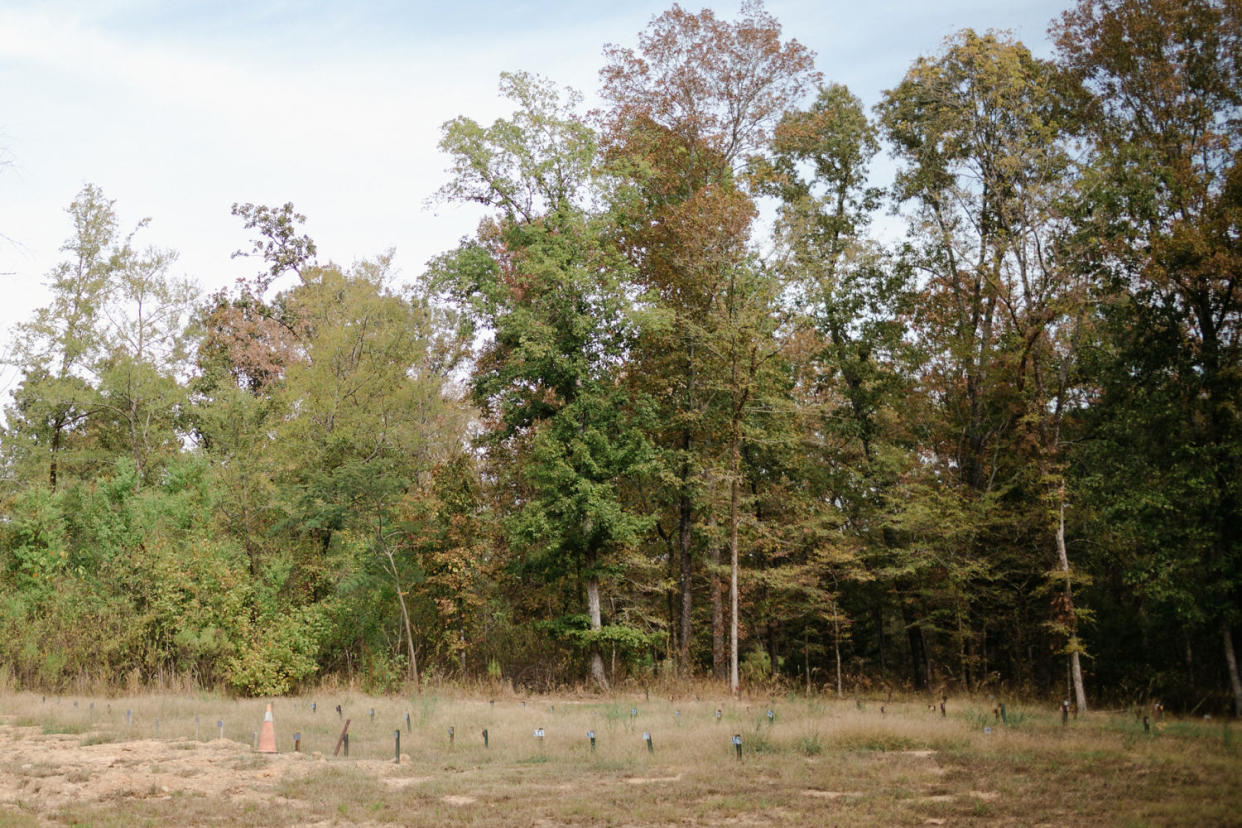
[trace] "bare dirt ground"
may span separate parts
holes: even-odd
[[[1101,714],[1066,728],[1053,713],[1033,709],[1009,727],[999,727],[981,710],[965,708],[957,717],[928,716],[919,704],[889,705],[886,714],[847,701],[782,699],[773,723],[761,703],[613,698],[600,700],[335,697],[275,701],[279,754],[258,754],[250,742],[207,736],[246,735],[263,720],[260,701],[163,696],[75,699],[0,694],[0,828],[39,826],[221,825],[225,826],[566,825],[653,826],[886,825],[1242,825],[1242,763],[1228,725],[1176,721],[1149,734],[1127,717]],[[353,757],[332,757],[332,748],[352,715]],[[400,726],[402,750],[415,756],[393,762],[393,734]],[[730,734],[744,734],[746,756],[735,758]],[[641,737],[649,729],[656,736],[654,753]],[[292,752],[293,733],[301,733],[303,752]],[[586,742],[587,731],[598,735],[598,752]],[[490,748],[480,737],[484,727],[491,732]]]
[[[44,734],[41,728],[0,724],[0,807],[35,817],[54,813],[65,807],[107,803],[125,799],[171,800],[179,795],[202,795],[218,802],[241,804],[252,801],[280,808],[297,807],[298,803],[277,795],[279,783],[308,775],[326,760],[302,753],[263,755],[254,753],[249,746],[222,738],[204,742],[149,740],[88,744],[77,734]]]

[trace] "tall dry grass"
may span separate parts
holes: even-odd
[[[324,687],[307,696],[271,699],[280,752],[292,752],[294,732],[300,734],[302,752],[325,757],[311,773],[282,781],[277,793],[300,806],[289,823],[322,819],[420,824],[623,823],[774,821],[792,824],[904,824],[929,820],[1073,824],[1227,824],[1242,814],[1239,755],[1230,730],[1219,722],[1168,719],[1148,733],[1129,715],[1091,714],[1063,726],[1055,709],[1009,702],[1007,725],[997,721],[989,699],[950,699],[943,716],[920,699],[863,702],[791,695],[734,699],[707,684],[681,695],[639,690],[609,695],[517,695],[482,686],[464,694],[433,687],[422,693],[376,698],[345,687]],[[154,738],[190,743],[226,737],[245,755],[261,725],[267,700],[239,700],[204,692],[104,697],[49,697],[11,691],[0,694],[2,721],[37,726],[47,733],[75,734],[84,744]],[[150,802],[110,804],[131,818],[159,818]],[[349,758],[331,756],[346,719],[350,720]],[[74,820],[99,821],[100,809],[67,812]],[[408,763],[395,764],[395,730]],[[251,818],[243,808],[226,819],[243,825]],[[740,734],[744,755],[739,762],[731,739]],[[596,733],[594,752],[586,735]]]

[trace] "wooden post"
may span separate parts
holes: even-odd
[[[400,748],[400,728],[394,730],[395,744],[395,763],[400,765],[400,757],[401,753]]]
[[[741,761],[742,757],[742,739],[741,734],[735,734],[732,738],[732,742],[736,750],[736,758]]]
[[[294,752],[300,752],[300,746],[301,736],[300,732],[296,732],[293,734],[294,748]]]
[[[653,745],[651,735],[648,731],[643,733],[643,738],[646,744],[649,754],[654,754]]]
[[[346,720],[344,726],[333,753],[335,757],[341,749],[342,745],[346,745],[346,756],[348,756],[347,739],[350,720]]]
[[[588,739],[589,739],[591,752],[594,753],[596,749],[596,738],[595,731],[589,730],[587,733]]]
[[[489,747],[489,735],[487,729],[483,729],[482,733],[483,741],[485,749]]]

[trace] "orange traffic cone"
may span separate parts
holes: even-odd
[[[258,746],[258,752],[263,753],[277,753],[276,741],[272,711],[272,707],[270,703],[267,706],[259,737]]]

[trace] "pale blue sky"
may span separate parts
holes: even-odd
[[[424,200],[442,183],[445,162],[436,149],[440,123],[461,113],[485,122],[505,112],[495,90],[500,71],[534,71],[593,96],[604,43],[632,44],[651,18],[671,5],[665,2],[400,2],[396,0],[203,2],[199,0],[0,0],[0,141],[11,163],[0,172],[0,260],[0,331],[4,332],[44,301],[41,284],[69,230],[64,209],[85,182],[97,183],[115,201],[124,227],[150,216],[152,223],[139,239],[180,251],[177,269],[212,290],[254,269],[228,253],[246,244],[246,234],[228,211],[232,202],[296,203],[325,257],[345,263],[396,247],[398,265],[408,279],[418,275],[425,261],[471,231],[477,218],[469,209],[425,209]],[[902,2],[896,1],[774,0],[767,6],[791,36],[813,49],[826,79],[848,84],[869,106],[899,80],[915,57],[936,52],[943,38],[962,27],[1010,29],[1038,54],[1049,54],[1046,27],[1070,0]],[[735,15],[738,2],[711,5],[722,18]],[[11,372],[3,372],[0,391],[9,387]]]

